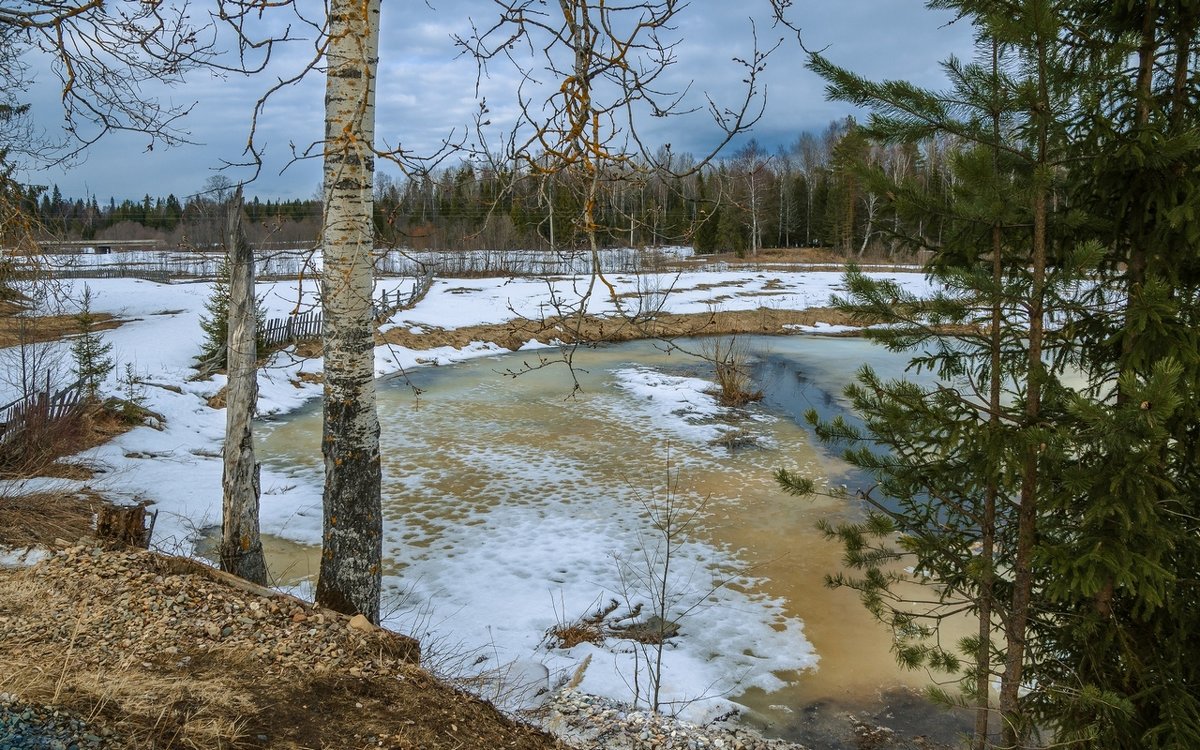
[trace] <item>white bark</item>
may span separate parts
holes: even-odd
[[[378,623],[382,553],[381,478],[374,374],[372,297],[374,86],[378,57],[380,0],[331,0],[327,54],[326,129],[324,160],[325,212],[323,234],[324,266],[321,283],[325,318],[324,348],[325,370],[323,445],[325,472],[323,549],[317,589],[318,604],[347,613],[360,613]]]

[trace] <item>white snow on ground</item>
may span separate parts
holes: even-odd
[[[494,533],[480,534],[461,524],[440,528],[437,547],[413,547],[400,528],[387,543],[397,563],[413,567],[444,556],[450,563],[427,567],[425,577],[389,579],[390,588],[410,586],[413,594],[448,598],[429,625],[432,633],[468,634],[464,648],[493,650],[523,670],[542,673],[530,660],[543,662],[551,673],[569,672],[588,655],[594,657],[582,689],[622,700],[630,697],[631,654],[617,657],[587,643],[564,653],[537,649],[556,609],[564,620],[579,615],[599,593],[587,570],[562,569],[561,559],[607,560],[615,539],[628,539],[636,524],[602,499],[589,506],[593,512],[567,518],[550,514],[539,504],[500,508],[471,520]],[[160,284],[127,278],[72,281],[77,293],[85,282],[94,294],[93,311],[114,314],[127,322],[103,335],[118,366],[103,386],[104,392],[124,395],[130,384],[121,382],[128,362],[143,384],[132,386],[165,421],[161,428],[139,427],[88,453],[84,458],[105,472],[88,483],[116,499],[150,500],[159,511],[154,544],[169,551],[190,555],[198,530],[221,523],[221,445],[226,414],[204,403],[225,384],[222,376],[196,382],[192,365],[202,337],[200,321],[212,285],[205,283]],[[773,672],[810,667],[817,659],[802,635],[802,623],[783,619],[779,603],[732,591],[731,607],[701,607],[684,627],[704,636],[685,639],[668,653],[667,699],[729,691],[731,677],[769,690],[779,683]],[[646,278],[620,274],[608,277],[620,294],[640,292],[650,305],[675,313],[826,306],[842,275],[830,272],[708,272]],[[388,323],[406,329],[452,328],[554,313],[553,299],[575,300],[586,279],[437,279],[425,300]],[[646,421],[682,440],[704,445],[720,433],[710,420],[719,410],[704,381],[667,375],[639,366],[619,370],[616,383],[638,404],[627,418]],[[263,467],[261,519],[262,531],[312,545],[321,537],[320,483]],[[275,354],[260,373],[260,413],[283,415],[320,396],[321,386],[301,381],[300,374],[321,372],[322,361],[297,359],[289,350]],[[381,376],[416,367],[494,355],[505,350],[478,342],[461,349],[446,347],[422,351],[387,345],[376,350],[376,372]],[[316,285],[276,282],[258,288],[271,316],[316,303]],[[688,542],[680,552],[680,560],[715,560],[736,566],[732,554]],[[503,582],[533,575],[547,578],[542,594],[517,597]],[[892,278],[918,294],[928,289],[925,278],[916,273],[870,274]],[[725,708],[725,699],[713,698],[692,705],[687,715],[701,719]],[[590,313],[611,314],[614,307],[606,294],[597,293],[587,302]],[[563,463],[547,481],[570,487],[573,467]],[[409,280],[382,280],[377,292],[411,288]],[[446,625],[459,614],[481,621]],[[570,600],[554,601],[553,591],[570,592]],[[513,459],[497,455],[500,465]]]
[[[48,550],[37,548],[18,548],[0,547],[0,568],[24,567],[34,565],[49,555]]]
[[[752,310],[762,307],[781,309],[800,309],[828,306],[831,294],[841,288],[842,274],[828,271],[809,272],[700,272],[637,277],[626,273],[608,276],[619,295],[638,294],[649,301],[643,305],[671,313],[701,313],[713,310],[733,311]],[[557,278],[550,280],[518,279],[437,279],[422,305],[398,314],[391,324],[411,328],[416,326],[452,329],[480,323],[503,323],[518,316],[535,319],[556,314],[554,300],[576,304],[589,285],[586,279]],[[913,273],[870,273],[870,277],[895,279],[913,292],[920,293],[929,290],[924,275]],[[591,314],[608,315],[615,312],[611,297],[598,285],[588,300],[587,309]],[[626,299],[626,310],[638,310],[638,301]]]
[[[707,445],[720,438],[730,427],[714,423],[712,419],[722,411],[715,396],[708,392],[714,387],[711,382],[701,379],[663,374],[651,368],[638,366],[616,371],[618,386],[635,397],[634,413],[620,416],[625,419],[638,420],[646,424],[646,430],[657,429],[678,439]]]

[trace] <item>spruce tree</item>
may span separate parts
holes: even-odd
[[[1200,582],[1200,194],[1200,107],[1196,104],[1200,4],[1193,2],[972,2],[941,0],[977,25],[983,58],[977,66],[947,65],[952,91],[930,93],[901,82],[869,83],[816,57],[814,67],[829,79],[833,95],[874,108],[867,136],[904,141],[948,135],[962,145],[948,155],[953,175],[950,211],[939,214],[928,195],[863,171],[903,212],[944,222],[931,271],[946,290],[929,301],[906,298],[897,287],[852,275],[844,308],[897,326],[874,335],[891,348],[914,350],[913,366],[936,370],[941,386],[884,382],[868,371],[849,392],[864,427],[841,420],[817,426],[823,439],[851,443],[847,458],[872,472],[878,484],[862,492],[872,510],[863,522],[829,530],[846,541],[849,566],[862,574],[834,579],[861,589],[866,603],[897,630],[899,655],[908,663],[956,668],[956,655],[923,638],[934,634],[944,609],[921,610],[895,597],[895,585],[908,579],[896,562],[910,556],[915,574],[935,582],[942,605],[961,603],[979,617],[980,635],[959,645],[973,664],[964,674],[969,696],[981,708],[974,746],[1029,747],[1037,744],[1035,727],[1050,733],[1047,741],[1091,748],[1191,748],[1200,746]],[[999,679],[1000,734],[986,722],[987,680]],[[781,478],[792,490],[812,490],[812,484],[782,472]],[[1059,383],[1068,368],[1084,381],[1071,389]],[[937,325],[954,323],[964,335],[948,338]]]
[[[1046,692],[1038,710],[1056,719],[1062,737],[1095,748],[1192,748],[1200,745],[1200,648],[1195,634],[1200,630],[1200,285],[1200,112],[1196,99],[1200,3],[1146,1],[1116,4],[1083,1],[1070,6],[1074,63],[1090,84],[1082,89],[1074,125],[1080,159],[1070,173],[1070,202],[1081,215],[1079,235],[1104,247],[1105,261],[1073,323],[1078,359],[1091,387],[1074,394],[1067,416],[1077,439],[1065,481],[1070,499],[1051,509],[1056,525],[1045,528],[1046,606],[1056,613],[1055,624],[1035,637],[1060,658],[1045,679],[1058,689]]]
[[[209,298],[205,303],[205,314],[201,316],[200,324],[204,335],[201,352],[197,358],[200,367],[212,369],[223,369],[227,363],[228,317],[230,301],[230,271],[226,256],[222,256]],[[256,316],[260,335],[257,343],[261,353],[264,348],[264,343],[261,337],[262,328],[267,319],[262,297],[256,299]]]
[[[200,322],[204,337],[201,353],[197,358],[201,363],[214,369],[223,368],[226,364],[228,329],[228,315],[230,299],[230,271],[226,259],[222,256],[209,298],[205,303],[205,313],[201,318]]]
[[[91,308],[93,296],[89,286],[85,285],[80,302],[80,310],[75,317],[79,335],[72,341],[71,350],[78,378],[87,399],[95,401],[98,397],[100,384],[112,371],[114,363],[110,355],[113,344],[103,342],[96,329],[96,320]]]
[[[912,352],[912,367],[936,373],[938,385],[884,381],[867,368],[847,393],[863,427],[842,420],[815,424],[822,440],[847,444],[846,459],[873,474],[876,485],[860,490],[868,509],[864,521],[827,530],[845,543],[850,574],[834,577],[834,583],[857,587],[868,607],[894,629],[900,662],[960,673],[966,702],[978,712],[973,746],[1026,747],[1041,722],[1031,711],[1031,696],[1042,690],[1040,665],[1050,657],[1029,639],[1044,621],[1039,564],[1042,517],[1058,492],[1071,435],[1054,421],[1067,393],[1058,381],[1066,343],[1049,323],[1074,307],[1073,293],[1098,257],[1095,246],[1072,244],[1059,227],[1067,222],[1061,183],[1069,158],[1066,124],[1072,82],[1061,47],[1061,19],[1053,2],[946,2],[976,24],[981,55],[974,65],[951,60],[944,66],[952,87],[946,92],[927,91],[897,80],[874,84],[816,55],[811,66],[828,80],[830,95],[874,109],[861,136],[885,142],[955,145],[928,158],[947,161],[949,197],[861,164],[856,171],[866,189],[889,198],[904,227],[939,225],[937,233],[914,232],[907,239],[908,249],[934,251],[930,272],[943,290],[929,299],[914,299],[894,284],[849,274],[847,295],[837,305],[863,319],[890,323],[870,335],[893,350]],[[938,636],[945,616],[968,611],[978,619],[977,635],[953,645]],[[812,484],[781,471],[780,480],[792,491],[811,490]],[[991,722],[991,682],[999,682],[999,721]],[[926,581],[933,586],[928,600],[903,593]]]

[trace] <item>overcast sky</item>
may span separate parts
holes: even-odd
[[[377,100],[377,144],[425,153],[469,124],[477,107],[475,62],[458,55],[450,35],[469,33],[469,18],[486,25],[496,15],[490,0],[384,0]],[[737,104],[744,70],[731,59],[751,54],[753,20],[761,47],[787,37],[770,59],[762,78],[767,110],[752,134],[770,150],[792,143],[802,131],[823,131],[832,120],[855,112],[845,104],[825,102],[822,82],[804,68],[805,56],[790,33],[771,26],[769,0],[694,0],[679,16],[677,62],[670,74],[672,87],[681,90],[691,83],[692,105],[703,105],[704,93],[723,106]],[[146,137],[112,133],[90,148],[85,160],[67,169],[51,169],[25,174],[30,183],[58,185],[66,197],[94,195],[101,201],[171,193],[181,197],[198,191],[223,161],[238,161],[245,144],[252,105],[269,84],[264,76],[219,79],[204,73],[191,76],[186,84],[166,91],[163,98],[179,104],[196,103],[185,125],[196,144],[146,152]],[[827,57],[870,78],[901,78],[936,87],[943,83],[939,62],[950,55],[971,56],[971,29],[943,12],[928,11],[921,0],[798,0],[792,14],[810,48],[824,48]],[[321,136],[323,81],[314,74],[309,81],[276,95],[259,125],[258,141],[266,146],[267,166],[247,193],[265,198],[309,197],[315,194],[321,175],[317,159],[288,164],[294,145],[301,150]],[[648,118],[639,128],[649,144],[671,143],[675,152],[705,153],[720,136],[705,114],[675,118]],[[493,122],[499,126],[513,119],[515,78],[511,69],[499,64],[483,84]],[[46,73],[26,95],[39,122],[48,127],[60,120],[54,78]],[[281,76],[305,59],[304,45],[296,45],[271,72]]]

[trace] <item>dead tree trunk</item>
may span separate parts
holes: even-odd
[[[221,569],[258,584],[266,584],[266,569],[259,529],[260,469],[255,457],[251,422],[257,401],[256,306],[254,296],[253,254],[245,239],[241,224],[242,191],[240,185],[228,208],[227,231],[230,277],[227,348],[227,420],[224,450],[222,541],[220,551]]]

